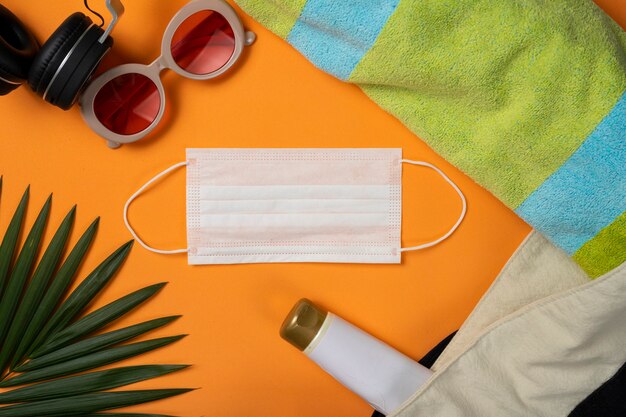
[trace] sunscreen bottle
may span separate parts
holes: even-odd
[[[379,412],[388,415],[396,410],[417,391],[420,386],[432,375],[432,371],[337,316],[318,307],[306,298],[298,301],[286,318],[280,330],[281,337],[300,350],[322,368],[345,386],[360,396]]]

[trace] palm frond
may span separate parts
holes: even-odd
[[[36,257],[47,221],[50,210],[52,196],[49,196],[36,219],[34,224],[29,233],[19,254],[9,278],[5,292],[0,300],[0,346],[4,346],[5,337],[11,324],[23,290]]]
[[[15,212],[10,222],[1,244],[0,247],[0,295],[2,295],[5,287],[9,269],[11,264],[21,230],[24,217],[29,197],[29,187],[27,187]]]
[[[39,401],[8,406],[0,408],[0,417],[39,417],[45,415],[55,416],[62,415],[77,415],[81,416],[87,413],[91,413],[129,406],[135,405],[183,394],[193,389],[160,389],[158,390],[147,390],[104,392],[91,393],[50,400]]]
[[[5,404],[46,400],[60,398],[121,387],[161,376],[186,368],[188,365],[143,365],[141,366],[130,366],[89,373],[70,377],[57,381],[44,382],[13,390],[6,393],[0,394],[0,403]]]
[[[75,205],[64,218],[37,262],[51,207],[51,195],[45,202],[20,248],[18,244],[21,236],[30,193],[27,187],[0,243],[0,388],[17,387],[0,391],[0,404],[11,404],[0,407],[0,416],[36,416],[41,417],[67,415],[137,417],[168,417],[154,414],[107,413],[103,411],[144,403],[185,393],[190,389],[143,390],[108,392],[110,390],[161,376],[184,369],[188,365],[149,365],[131,366],[102,370],[98,368],[174,343],[186,335],[164,337],[135,343],[123,344],[175,320],[180,316],[163,317],[101,334],[95,334],[151,298],[164,287],[165,283],[155,284],[136,291],[95,310],[91,314],[82,315],[120,270],[132,247],[132,240],[121,246],[92,271],[70,294],[66,294],[93,241],[99,222],[98,218],[88,227],[62,262],[62,258],[75,221],[76,211]],[[0,175],[0,194],[3,185]]]
[[[11,368],[12,368],[34,350],[34,340],[40,333],[56,307],[62,299],[84,258],[94,238],[99,225],[99,218],[96,218],[83,234],[78,241],[56,274],[46,292],[43,299],[34,313],[33,317],[25,330],[21,341],[15,353]]]
[[[115,347],[54,365],[49,366],[44,368],[23,373],[6,379],[0,383],[0,388],[10,387],[27,384],[74,374],[107,365],[145,353],[166,346],[179,340],[187,335],[178,335],[144,341]]]
[[[77,342],[71,345],[35,359],[33,359],[15,368],[15,371],[21,373],[43,368],[60,363],[85,356],[102,350],[108,347],[116,345],[130,340],[160,327],[164,326],[181,317],[182,316],[171,316],[152,320],[102,334],[91,337]]]
[[[91,313],[71,324],[51,337],[49,342],[43,345],[38,356],[41,356],[57,350],[70,344],[74,341],[90,334],[100,329],[126,314],[153,296],[167,284],[165,283],[160,283],[136,291],[113,302]]]
[[[133,241],[129,241],[120,247],[107,258],[90,274],[86,277],[61,305],[49,320],[39,334],[33,343],[35,350],[31,357],[41,356],[37,349],[51,336],[58,332],[85,309],[93,300],[96,296],[113,277],[129,254]]]
[[[68,238],[74,221],[76,205],[75,205],[65,218],[58,229],[43,256],[38,266],[24,295],[9,329],[5,342],[0,351],[0,374],[4,370],[8,362],[11,358],[18,344],[21,339],[27,324],[30,320],[45,291],[51,277],[59,261]]]

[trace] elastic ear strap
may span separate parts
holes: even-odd
[[[448,232],[439,238],[433,241],[415,246],[414,247],[400,248],[398,252],[413,251],[428,248],[436,245],[443,241],[453,234],[462,222],[467,212],[467,202],[465,196],[459,188],[445,173],[435,166],[426,162],[402,159],[401,162],[430,168],[436,171],[445,181],[449,183],[458,194],[462,202],[462,211],[457,221]]]
[[[179,168],[187,165],[187,162],[180,162],[168,168],[155,176],[146,183],[129,198],[124,207],[123,214],[125,225],[135,240],[146,249],[152,252],[162,254],[171,254],[184,253],[188,252],[188,249],[162,250],[154,248],[145,243],[137,234],[130,224],[128,218],[128,209],[131,203],[149,187],[155,182],[164,176]]]

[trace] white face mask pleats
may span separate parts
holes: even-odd
[[[134,238],[146,249],[163,254],[188,253],[188,262],[193,265],[214,264],[301,262],[358,263],[400,263],[402,252],[423,249],[436,245],[454,233],[465,216],[467,204],[463,193],[440,169],[426,162],[402,159],[402,150],[393,148],[341,149],[187,149],[187,162],[176,164],[157,175],[131,196],[124,208],[124,221]],[[461,215],[448,232],[434,241],[407,248],[401,248],[402,167],[404,163],[431,168],[444,178],[458,194],[462,203]],[[187,166],[187,249],[157,250],[144,242],[133,229],[128,220],[128,209],[133,200],[162,177],[183,166]]]

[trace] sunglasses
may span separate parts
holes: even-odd
[[[88,125],[98,134],[106,139],[110,148],[116,148],[123,144],[135,142],[149,134],[158,124],[162,118],[165,108],[165,91],[159,75],[163,69],[170,69],[184,77],[199,80],[206,80],[219,76],[232,67],[239,58],[244,47],[252,44],[257,36],[253,32],[245,31],[241,22],[233,8],[223,0],[194,0],[185,6],[173,17],[165,31],[161,49],[161,56],[149,65],[135,64],[127,64],[112,68],[95,79],[85,90],[80,100],[82,116]]]

